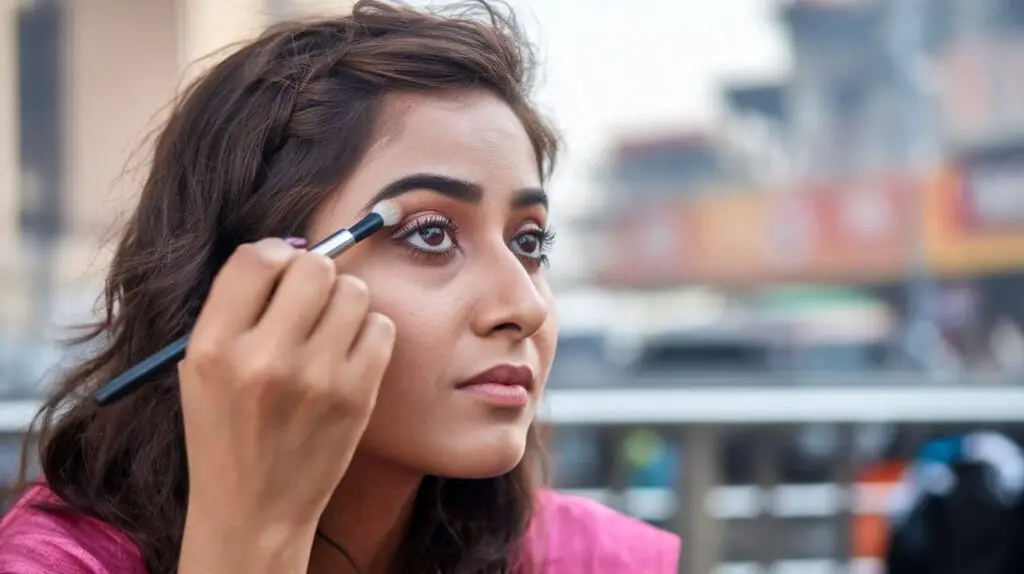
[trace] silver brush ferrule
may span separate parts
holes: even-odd
[[[329,258],[333,258],[339,255],[348,249],[356,243],[356,239],[349,229],[342,229],[318,244],[311,251],[325,256]]]

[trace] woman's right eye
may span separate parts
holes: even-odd
[[[412,255],[432,257],[443,257],[453,255],[457,247],[456,239],[457,229],[454,223],[448,218],[439,214],[431,214],[414,219],[403,225],[392,233],[392,238],[406,246]]]
[[[433,253],[442,253],[446,252],[454,247],[454,241],[448,229],[438,225],[431,224],[414,230],[404,239],[410,245],[421,250]]]

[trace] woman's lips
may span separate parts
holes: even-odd
[[[526,366],[500,365],[482,372],[458,385],[458,389],[474,395],[496,405],[512,407],[521,407],[529,404],[530,392],[534,387],[534,377],[532,369]]]

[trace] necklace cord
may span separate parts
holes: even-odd
[[[317,537],[324,541],[328,545],[341,554],[350,564],[357,574],[361,574],[361,571],[352,557],[340,544],[325,534],[322,530],[318,528],[315,533]]]

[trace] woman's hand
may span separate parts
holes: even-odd
[[[332,260],[294,248],[281,239],[270,239],[239,247],[218,274],[198,320],[179,372],[190,481],[188,513],[182,552],[181,572],[305,572],[316,524],[335,487],[343,477],[369,419],[394,344],[395,326],[386,316],[370,312],[367,285],[352,276],[337,275]]]

